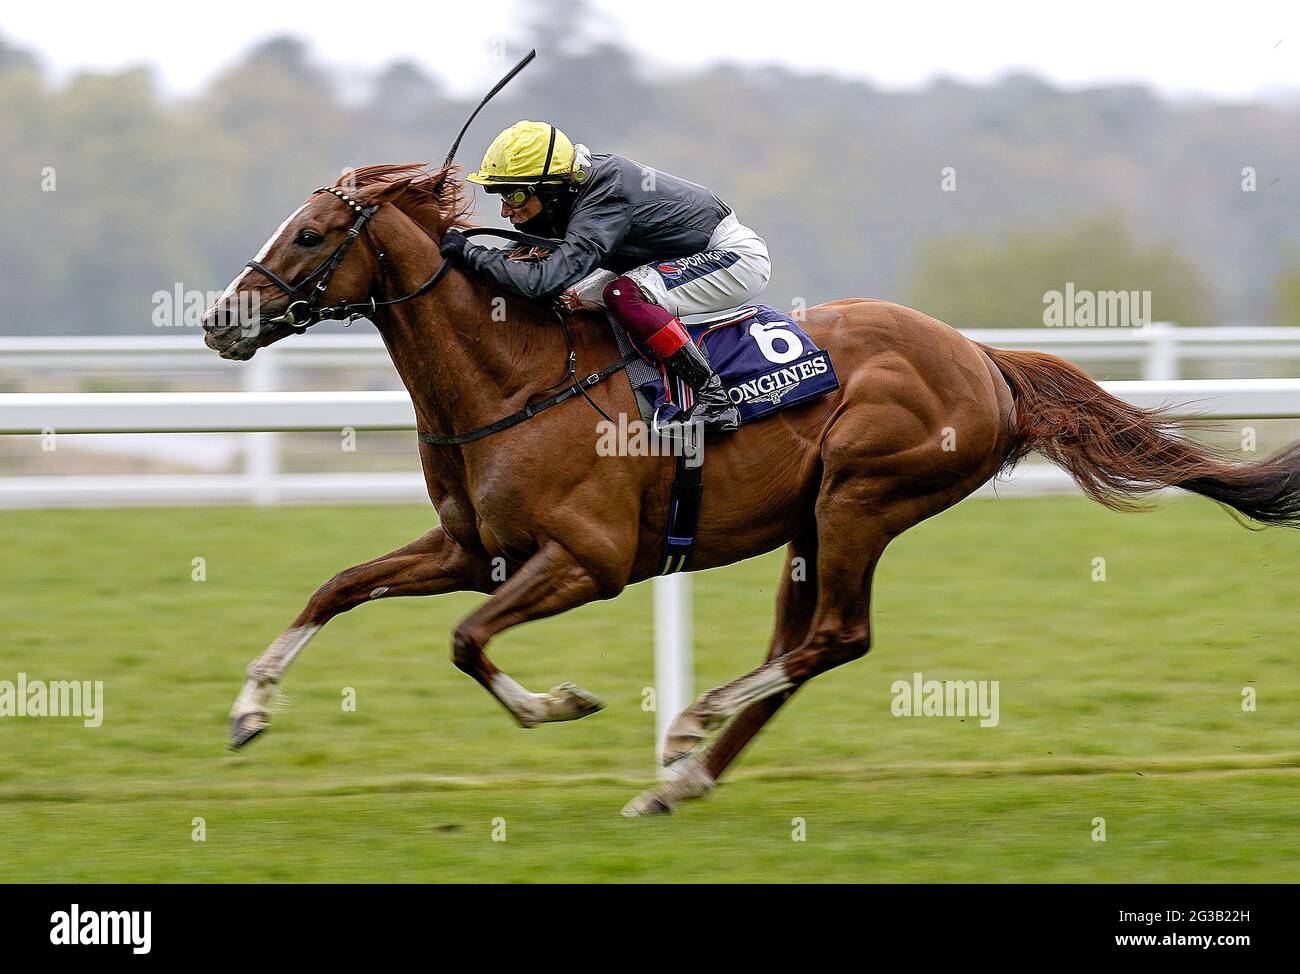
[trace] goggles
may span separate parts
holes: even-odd
[[[517,208],[522,206],[534,195],[541,197],[544,203],[555,198],[563,193],[564,184],[552,181],[543,183],[529,183],[525,184],[515,183],[503,186],[486,186],[487,191],[500,196],[505,203],[512,208]]]
[[[537,184],[520,185],[519,184],[497,188],[489,188],[489,192],[500,195],[504,203],[513,208],[522,207],[537,190]]]

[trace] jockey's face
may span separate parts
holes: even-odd
[[[516,206],[512,205],[505,197],[502,198],[501,215],[511,220],[512,224],[518,225],[527,222],[541,213],[542,209],[542,202],[536,194],[530,194],[523,204]]]

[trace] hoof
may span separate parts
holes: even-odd
[[[565,683],[553,688],[549,693],[548,708],[550,712],[550,720],[557,721],[579,719],[604,709],[604,703],[595,695],[572,683]]]
[[[593,694],[570,682],[555,687],[547,693],[528,694],[524,708],[511,710],[521,727],[528,729],[544,723],[576,720],[602,710],[605,704]]]
[[[645,817],[663,814],[671,814],[672,806],[653,791],[648,791],[629,801],[621,810],[621,816],[628,818]]]
[[[692,760],[680,766],[672,778],[641,794],[625,805],[621,812],[624,817],[632,818],[671,813],[677,803],[706,796],[716,787],[716,783],[701,761]]]
[[[232,717],[230,723],[229,749],[238,750],[250,742],[265,730],[269,725],[269,715],[264,711],[252,711]]]

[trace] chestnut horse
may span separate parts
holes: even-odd
[[[817,344],[829,350],[841,388],[708,443],[701,516],[691,569],[729,564],[785,545],[787,551],[765,663],[727,684],[702,694],[669,727],[661,759],[682,772],[628,803],[625,815],[651,814],[707,792],[764,724],[808,679],[864,655],[871,644],[870,600],[873,571],[892,538],[968,495],[1033,449],[1064,467],[1090,496],[1113,508],[1129,508],[1139,494],[1174,485],[1213,499],[1264,525],[1300,522],[1300,444],[1258,465],[1240,465],[1182,438],[1165,416],[1114,399],[1075,366],[1047,354],[989,349],[921,312],[880,300],[849,299],[811,308],[802,323]],[[628,383],[616,375],[557,405],[501,432],[467,443],[419,445],[425,481],[441,525],[402,548],[341,572],[318,589],[286,630],[252,664],[231,713],[231,746],[240,747],[267,726],[270,700],[292,660],[330,618],[374,599],[473,590],[490,596],[454,629],[451,657],[524,727],[587,716],[603,705],[572,683],[534,694],[492,664],[484,648],[502,630],[619,594],[627,585],[659,573],[674,460],[668,457],[598,455],[599,413],[638,415]],[[569,348],[553,309],[495,293],[483,281],[443,265],[437,241],[449,226],[465,225],[470,206],[454,167],[372,166],[356,172],[354,187],[316,192],[286,220],[205,317],[206,342],[225,358],[241,360],[316,321],[323,301],[327,312],[368,310],[413,401],[419,430],[435,439],[472,431],[525,407],[562,372]],[[569,317],[579,376],[591,374],[619,359],[609,327],[599,315],[583,312]],[[256,322],[237,321],[236,309],[254,297],[265,312]],[[318,289],[309,302],[298,297],[303,284]],[[508,568],[503,581],[494,577],[493,563]],[[791,571],[796,558],[813,571]]]

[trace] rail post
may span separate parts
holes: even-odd
[[[1154,322],[1148,326],[1149,337],[1143,364],[1143,378],[1152,381],[1170,381],[1178,378],[1180,370],[1179,339],[1179,326],[1170,322]]]
[[[659,576],[654,579],[655,661],[655,726],[656,766],[670,722],[692,701],[692,604],[690,578],[684,573]],[[659,776],[665,779],[672,776],[672,769],[659,768]]]
[[[277,480],[280,466],[280,435],[275,432],[251,432],[245,434],[245,471],[249,500],[256,505],[263,506],[275,504],[278,500]],[[278,357],[273,349],[262,349],[248,364],[244,370],[243,387],[245,392],[278,392],[279,379]]]

